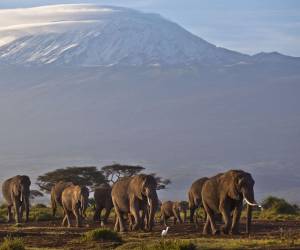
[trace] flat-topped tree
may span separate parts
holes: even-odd
[[[145,168],[141,166],[137,165],[124,165],[116,163],[114,164],[105,166],[100,169],[103,171],[103,172],[106,179],[112,184],[119,180],[120,178],[125,177],[130,177],[138,174],[142,172]]]
[[[40,176],[38,176],[36,185],[37,184],[42,191],[50,192],[52,186],[56,183],[60,181],[71,182],[77,185],[86,186],[93,190],[95,187],[107,182],[105,177],[102,171],[97,169],[97,167],[93,166],[89,166],[79,167],[73,166],[59,169],[46,173]]]
[[[103,171],[105,177],[110,184],[114,184],[116,182],[121,178],[126,177],[130,177],[135,175],[144,173],[145,168],[141,166],[137,165],[125,165],[116,163],[114,164],[105,166],[100,169]],[[168,185],[172,182],[170,180],[159,176],[155,173],[150,173],[150,175],[154,176],[157,182],[157,189],[165,189],[167,185]]]

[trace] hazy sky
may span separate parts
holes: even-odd
[[[210,0],[117,0],[29,0],[0,0],[0,8],[10,8],[62,3],[94,3],[106,5],[113,5],[130,7],[147,12],[155,12],[178,23],[190,31],[210,42],[220,46],[251,54],[257,53],[261,51],[277,51],[289,55],[300,56],[300,0]]]

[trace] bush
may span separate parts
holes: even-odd
[[[25,250],[25,248],[23,240],[19,238],[15,238],[7,237],[5,239],[4,237],[4,242],[1,244],[0,249],[1,250]]]
[[[86,232],[83,236],[83,240],[88,241],[110,241],[121,242],[122,240],[119,234],[115,232],[108,229],[97,229],[90,231]]]
[[[46,208],[48,207],[44,204],[40,203],[36,204],[32,207],[34,208],[38,208],[36,209],[41,208]]]
[[[38,222],[39,221],[49,221],[53,219],[52,215],[46,212],[39,212],[41,213],[36,213],[34,216],[34,220]]]
[[[263,201],[262,206],[266,209],[270,210],[275,213],[278,214],[296,214],[298,211],[298,207],[287,202],[286,200],[272,196],[269,196]]]

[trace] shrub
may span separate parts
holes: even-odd
[[[97,229],[90,231],[86,232],[83,236],[83,240],[88,241],[110,241],[121,242],[122,240],[119,234],[115,232],[108,229]]]
[[[41,208],[46,208],[48,207],[44,204],[40,203],[36,204],[32,207],[34,208],[38,208],[36,209]]]
[[[264,208],[272,211],[277,214],[296,214],[298,209],[297,209],[298,207],[287,202],[286,200],[272,196],[269,196],[264,200],[262,204]]]
[[[5,239],[4,237],[4,242],[1,244],[0,249],[1,250],[25,250],[25,248],[23,240],[19,238],[15,238],[7,237]]]
[[[34,220],[38,222],[39,221],[48,221],[53,219],[52,215],[46,212],[39,212],[41,213],[37,213],[33,216],[34,218]]]

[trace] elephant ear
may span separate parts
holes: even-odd
[[[240,198],[239,185],[241,181],[241,177],[238,173],[234,171],[230,171],[226,177],[226,183],[228,187],[228,196],[233,199],[235,200],[239,200]]]
[[[137,197],[141,200],[143,199],[143,194],[145,185],[147,180],[144,175],[140,175],[133,177],[133,178],[131,182],[131,187]]]
[[[21,195],[21,189],[20,187],[21,183],[21,179],[17,177],[13,183],[12,188],[12,192],[14,196],[18,196]]]

